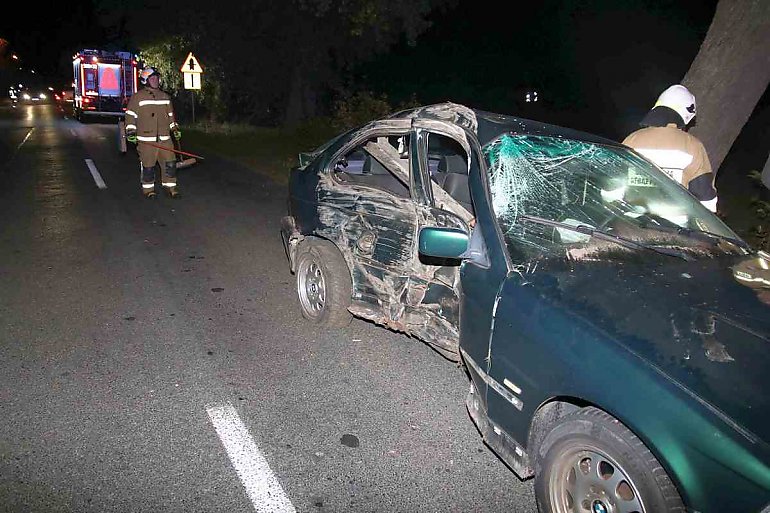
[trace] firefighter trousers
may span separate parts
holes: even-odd
[[[139,141],[137,147],[141,164],[141,181],[143,192],[147,193],[154,190],[155,182],[155,165],[159,163],[162,184],[164,188],[170,189],[177,187],[176,168],[176,159],[174,153],[170,151],[173,147],[173,143],[169,140],[152,143],[169,149],[162,149],[154,147]]]

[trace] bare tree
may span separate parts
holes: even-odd
[[[693,134],[702,140],[708,152],[713,168],[717,170],[770,82],[770,0],[719,0],[713,20],[698,53],[682,83],[696,95],[698,106],[697,124],[692,130]]]

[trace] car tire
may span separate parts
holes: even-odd
[[[685,509],[678,491],[662,466],[641,440],[615,418],[603,411],[593,407],[586,407],[564,417],[548,432],[538,450],[535,465],[535,491],[539,512],[544,513],[558,513],[619,511],[645,513],[684,513]]]
[[[296,271],[298,300],[303,317],[318,324],[330,327],[344,327],[350,324],[352,317],[348,310],[352,295],[352,282],[349,269],[339,250],[330,242],[319,239],[312,239],[303,241],[298,249]]]

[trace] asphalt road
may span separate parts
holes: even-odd
[[[464,371],[418,341],[357,319],[345,330],[326,331],[300,317],[293,282],[280,241],[279,222],[285,210],[286,190],[254,172],[210,155],[205,162],[178,172],[182,199],[141,197],[137,156],[117,153],[116,125],[67,120],[54,105],[39,105],[0,109],[0,510],[46,512],[180,511],[417,512],[534,512],[532,482],[521,482],[483,443],[463,405],[469,382]],[[107,188],[99,188],[85,160],[90,158]]]

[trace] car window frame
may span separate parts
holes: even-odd
[[[412,142],[411,131],[407,125],[397,127],[376,127],[366,131],[362,131],[360,135],[343,144],[332,156],[324,167],[323,172],[329,175],[335,186],[351,186],[362,187],[383,193],[399,200],[407,200],[416,201],[414,191],[412,178],[413,174],[411,163]],[[408,190],[408,196],[400,196],[386,189],[363,183],[349,183],[339,180],[334,169],[338,161],[343,157],[356,149],[360,149],[376,160],[397,180],[403,184]],[[384,137],[400,137],[403,136],[410,136],[409,146],[410,157],[408,157],[409,164],[407,168],[408,177],[406,184],[384,163],[375,158],[372,154],[364,149],[365,144],[373,139]]]
[[[447,193],[448,202],[437,205],[437,199],[434,190],[442,188],[430,178],[428,159],[428,142],[431,135],[436,135],[449,138],[459,145],[465,152],[466,165],[470,176],[470,166],[471,156],[469,152],[471,148],[466,136],[465,140],[459,139],[452,130],[448,129],[443,130],[441,124],[434,122],[430,124],[414,124],[413,129],[415,135],[413,140],[417,147],[416,155],[419,159],[417,164],[421,181],[420,185],[423,191],[425,204],[433,208],[447,211],[459,217],[468,224],[475,216],[474,212],[469,212]],[[475,211],[476,207],[471,196],[471,202]],[[447,203],[451,203],[449,209]]]

